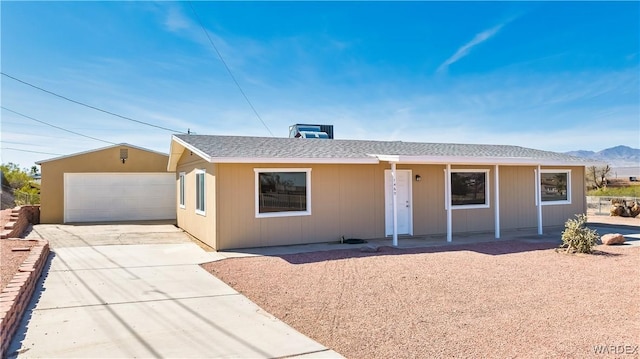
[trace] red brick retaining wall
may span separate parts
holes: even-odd
[[[0,294],[0,357],[3,357],[10,344],[11,340],[30,301],[49,254],[49,245],[47,241],[42,240],[35,246],[31,248],[29,255],[21,265],[17,272]],[[38,224],[40,215],[39,206],[22,206],[13,209],[8,222],[1,229],[0,240],[3,239],[20,237],[30,224]]]
[[[27,307],[32,296],[49,254],[49,242],[42,240],[37,245],[31,248],[31,252],[22,264],[13,278],[0,294],[0,356],[5,357],[3,355],[8,348],[15,332],[19,325],[21,318]]]
[[[5,224],[0,234],[0,239],[3,239],[20,237],[29,224],[39,224],[40,216],[40,207],[36,205],[37,206],[27,206],[17,207],[13,209],[8,223]]]

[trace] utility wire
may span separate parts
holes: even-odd
[[[41,154],[53,155],[58,156],[62,156],[62,154],[53,153],[36,151],[27,150],[15,148],[7,147],[3,147],[0,149],[5,150],[12,150],[21,152],[25,152]]]
[[[9,132],[13,135],[23,135],[31,137],[48,138],[54,138],[59,140],[76,139],[70,135],[68,136],[57,135],[57,133],[41,134],[43,133],[34,133],[33,131],[23,132],[19,132],[12,130],[6,130],[9,134]],[[42,147],[41,144],[36,145],[32,143],[29,143],[26,145]],[[24,121],[20,124],[24,126]],[[0,141],[0,143],[8,143],[6,142]],[[34,127],[29,127],[29,129],[36,128]],[[34,140],[35,142],[39,140]],[[4,125],[4,118],[3,123]],[[15,144],[17,143],[12,143]]]
[[[93,109],[110,115],[141,124],[172,132],[173,133],[184,133],[184,132],[168,128],[142,121],[138,120],[111,112],[97,107],[77,101],[51,91],[45,89],[22,80],[10,75],[3,72],[0,72],[3,75],[7,77],[23,84],[68,101],[73,103]]]
[[[199,24],[206,36],[208,40],[214,49],[233,81],[248,104],[258,119],[272,136],[272,137],[276,137],[274,135],[263,119],[261,117],[245,93],[221,54],[209,34],[197,13],[194,8],[191,1],[188,1],[188,3]]]
[[[18,142],[10,141],[6,141],[0,140],[0,144],[4,144],[21,145],[27,145],[31,146],[33,145],[32,143]],[[11,132],[14,134],[18,134],[20,133]],[[38,145],[38,147],[43,147],[40,145]]]
[[[91,139],[110,144],[117,145],[117,143],[112,142],[86,135],[73,131],[64,128],[45,122],[15,111],[3,106],[0,106],[2,109],[23,117],[34,121],[40,123],[44,124],[57,129],[77,135]]]

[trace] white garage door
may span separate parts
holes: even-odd
[[[64,223],[84,222],[155,220],[176,219],[176,183],[175,174],[171,173],[64,173]]]

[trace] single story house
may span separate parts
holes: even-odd
[[[560,226],[575,214],[586,212],[585,187],[585,160],[567,155],[515,146],[493,145],[420,143],[395,141],[381,141],[193,135],[186,134],[172,136],[168,167],[168,171],[176,173],[177,225],[216,250],[335,241],[341,237],[369,239],[389,237],[396,246],[399,236],[445,235],[450,242],[456,233],[493,232],[498,239],[502,230],[533,229],[542,235],[544,228]]]
[[[124,143],[107,147],[36,162],[41,166],[41,196],[40,219],[41,223],[61,223],[154,220],[175,220],[176,214],[175,174],[167,172],[168,155]]]

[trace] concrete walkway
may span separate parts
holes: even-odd
[[[66,226],[58,225],[38,225],[29,236],[50,239],[53,253],[48,272],[43,279],[7,353],[12,358],[100,358],[194,357],[205,358],[336,358],[341,356],[303,335],[263,310],[230,287],[200,268],[198,264],[220,258],[216,253],[205,252],[169,224],[139,225]],[[154,237],[162,244],[149,244]]]
[[[562,242],[561,238],[564,227],[556,227],[554,228],[546,228],[543,235],[537,235],[537,229],[519,230],[503,230],[500,239],[495,239],[494,233],[489,232],[479,233],[455,234],[452,242],[446,242],[446,235],[420,236],[400,236],[397,247],[403,249],[433,247],[443,247],[486,242],[496,242],[514,240],[529,242],[549,242],[559,246]],[[384,246],[392,246],[391,238],[381,238],[377,239],[370,239],[362,244],[349,244],[336,242],[267,247],[235,249],[222,251],[217,253],[219,257],[229,258],[259,256],[275,256],[300,253],[320,251],[350,249],[359,249],[366,247],[373,249]],[[631,247],[640,246],[640,221],[625,221],[620,219],[604,222],[598,217],[588,223],[588,228],[595,229],[601,235],[608,233],[621,233],[625,238],[624,247]]]

